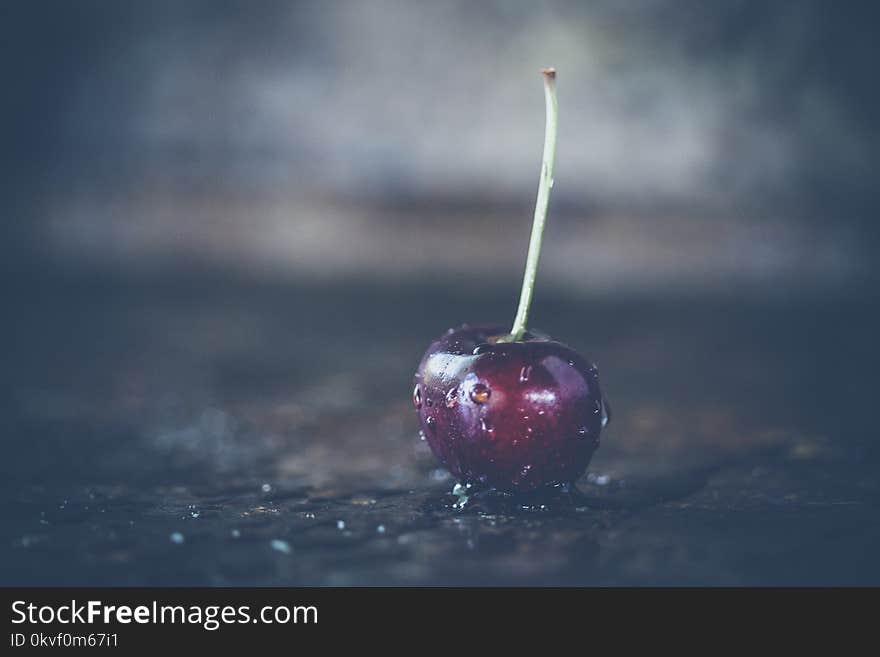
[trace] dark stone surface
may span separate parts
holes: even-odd
[[[539,286],[533,323],[596,360],[616,415],[575,497],[525,502],[477,495],[461,510],[453,508],[452,484],[420,440],[410,397],[412,372],[429,341],[450,326],[512,318],[516,291],[398,281],[384,286],[274,283],[171,273],[161,278],[50,275],[6,278],[1,428],[3,438],[0,584],[415,585],[498,584],[880,584],[880,494],[874,406],[878,316],[860,299],[751,300],[745,299],[590,300],[557,298]]]

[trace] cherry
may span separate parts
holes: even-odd
[[[598,446],[601,430],[609,418],[595,366],[568,346],[525,330],[531,300],[553,178],[557,125],[557,107],[554,69],[543,69],[546,116],[544,151],[533,225],[519,306],[511,332],[501,327],[467,327],[452,329],[429,346],[414,377],[413,402],[419,415],[424,436],[437,459],[464,483],[507,491],[530,491],[547,486],[574,483],[584,472]]]
[[[600,432],[606,417],[596,367],[568,346],[527,332],[519,342],[499,342],[508,332],[502,327],[463,327],[451,330],[430,345],[417,369],[413,396],[425,437],[435,456],[461,481],[509,491],[527,491],[545,486],[573,482],[582,475],[599,443]]]

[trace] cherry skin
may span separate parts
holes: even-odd
[[[509,333],[502,327],[465,327],[451,329],[427,348],[415,375],[413,401],[418,413],[424,435],[434,455],[461,482],[508,492],[525,492],[559,484],[573,483],[584,473],[599,443],[600,432],[607,418],[596,367],[571,348],[551,339],[528,332],[517,342],[496,341]]]

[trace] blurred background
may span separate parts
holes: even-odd
[[[645,583],[878,583],[880,535],[874,407],[880,198],[876,189],[880,92],[876,83],[877,11],[872,3],[661,0],[524,2],[242,1],[130,2],[4,2],[0,8],[3,101],[0,105],[1,283],[8,310],[0,329],[4,500],[2,583],[218,584]],[[543,139],[544,112],[540,68],[557,67],[561,124],[556,175],[531,321],[597,360],[616,417],[582,487],[600,512],[550,518],[536,535],[534,518],[487,522],[482,514],[452,518],[438,500],[452,483],[419,441],[409,400],[412,372],[429,341],[453,324],[512,321],[528,240]]]
[[[51,265],[154,272],[182,264],[289,278],[476,279],[505,285],[520,276],[540,158],[544,122],[539,67],[552,64],[560,70],[561,132],[553,213],[540,278],[545,288],[607,294],[746,289],[750,292],[837,292],[874,278],[874,179],[878,109],[872,3],[855,3],[843,11],[827,2],[770,3],[643,0],[621,2],[441,2],[429,7],[400,2],[187,2],[115,3],[88,1],[6,3],[3,184],[18,202],[7,204],[3,263],[27,268]]]

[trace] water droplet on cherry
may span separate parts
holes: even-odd
[[[606,399],[603,397],[601,401],[601,427],[604,428],[608,425],[611,419],[612,415],[611,409]]]
[[[420,385],[416,383],[413,393],[413,403],[416,409],[420,409],[422,405],[422,399]]]
[[[477,383],[470,389],[470,399],[477,404],[484,404],[488,402],[491,392],[487,386],[481,383]]]
[[[458,401],[458,387],[454,387],[450,389],[446,396],[446,406],[449,408],[453,408],[457,405]]]
[[[520,374],[519,380],[524,383],[528,381],[532,371],[532,365],[527,365],[522,367]]]
[[[432,416],[428,415],[425,419],[425,424],[429,429],[433,431],[435,429],[436,419]]]

